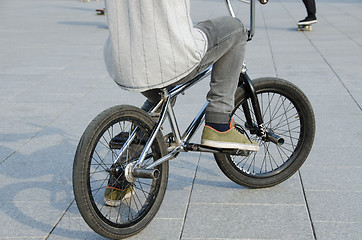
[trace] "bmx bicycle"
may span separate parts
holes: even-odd
[[[232,114],[237,129],[242,131],[259,144],[260,148],[258,152],[243,151],[210,147],[191,142],[190,140],[204,120],[207,101],[182,135],[179,129],[172,102],[180,94],[186,91],[211,73],[212,67],[210,67],[188,82],[169,89],[163,89],[161,101],[148,112],[130,105],[118,105],[105,110],[96,117],[88,126],[81,137],[76,151],[73,168],[73,188],[76,202],[79,210],[86,223],[97,233],[107,238],[118,239],[132,236],[146,227],[155,216],[163,200],[168,182],[169,160],[176,158],[180,152],[189,152],[193,151],[213,153],[218,166],[227,177],[238,184],[251,188],[260,188],[271,187],[284,181],[294,174],[303,164],[312,148],[315,131],[315,121],[312,107],[306,96],[297,86],[283,79],[272,77],[267,77],[251,80],[244,65],[240,75],[235,98],[235,107]],[[129,197],[121,201],[119,206],[110,206],[105,204],[104,193],[111,178],[115,181],[126,185],[132,190]],[[249,40],[254,36],[254,28],[255,0],[251,0]],[[164,135],[161,128],[168,117],[171,132]],[[231,16],[235,16],[229,0],[225,0]],[[268,1],[259,0],[262,4]]]

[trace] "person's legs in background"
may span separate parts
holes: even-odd
[[[303,2],[305,6],[307,13],[307,17],[299,22],[299,24],[310,24],[315,23],[317,22],[316,13],[316,7],[315,0],[303,0]]]

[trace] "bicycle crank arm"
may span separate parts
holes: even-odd
[[[223,153],[232,155],[247,156],[250,154],[250,151],[245,150],[233,149],[219,148],[201,145],[199,144],[198,144],[191,143],[186,145],[185,150],[188,151],[204,152],[217,153]]]

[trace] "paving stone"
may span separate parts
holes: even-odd
[[[217,166],[211,153],[181,153],[176,160],[171,161],[168,187],[164,201],[159,212],[147,228],[130,239],[359,239],[362,234],[361,185],[362,84],[361,80],[362,48],[361,16],[362,4],[360,0],[322,0],[317,3],[318,22],[311,32],[297,32],[297,22],[306,15],[302,1],[286,0],[275,0],[264,6],[256,3],[256,31],[253,40],[248,43],[246,57],[249,75],[253,78],[275,76],[289,80],[302,89],[308,97],[314,109],[317,127],[316,136],[312,151],[302,168],[288,180],[272,188],[254,190],[241,187],[227,178]],[[103,46],[108,35],[106,16],[96,16],[95,9],[104,7],[104,1],[83,2],[76,0],[2,0],[0,11],[0,108],[1,112],[0,131],[0,239],[104,239],[89,228],[81,217],[74,201],[72,189],[72,167],[74,155],[78,142],[85,128],[94,117],[106,108],[119,104],[143,105],[144,97],[140,94],[121,90],[108,75],[103,58]],[[178,98],[175,110],[181,130],[185,129],[204,103],[209,84],[209,77]],[[191,14],[194,22],[228,14],[224,2],[212,0],[192,0]],[[233,1],[236,14],[249,27],[249,5]],[[191,141],[198,142],[201,134],[200,129]],[[170,130],[166,122],[164,134]]]

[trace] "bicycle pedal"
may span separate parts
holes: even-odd
[[[121,149],[123,145],[127,140],[129,138],[129,134],[125,132],[121,132],[121,133],[112,138],[110,142],[109,141],[109,145],[110,149]]]
[[[112,149],[121,149],[126,141],[127,141],[129,137],[129,133],[125,132],[121,132],[121,133],[112,138],[109,143],[109,148]],[[147,141],[147,139],[141,139],[135,138],[132,142],[131,144],[140,145],[145,145]]]

